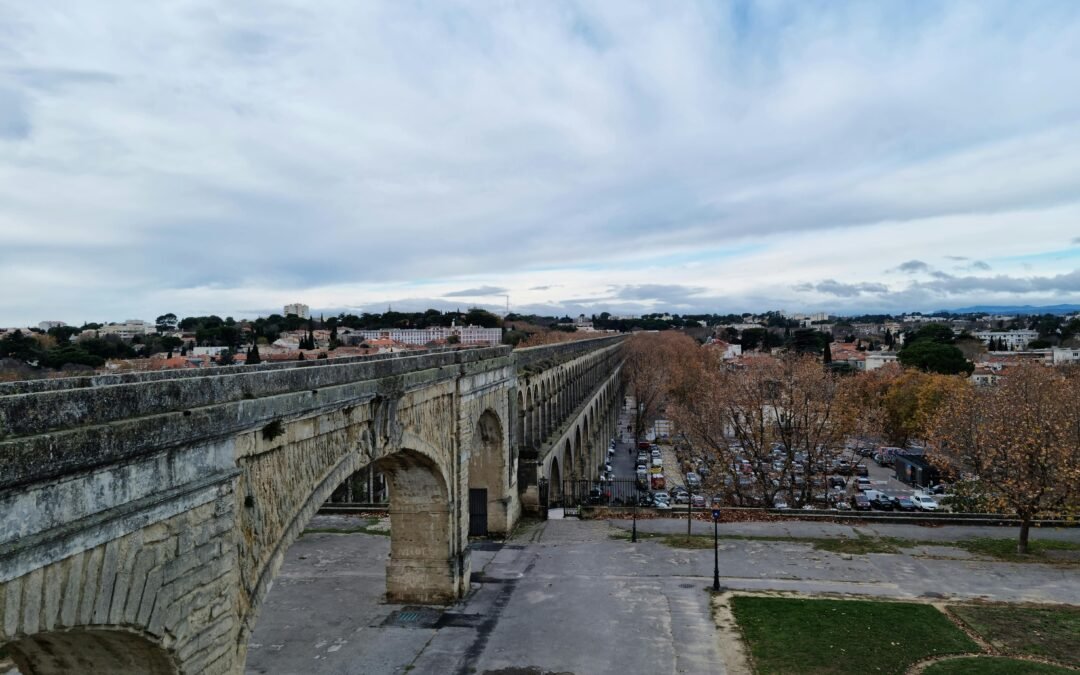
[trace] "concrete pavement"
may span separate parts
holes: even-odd
[[[561,520],[527,525],[506,543],[474,543],[472,593],[459,604],[434,611],[426,628],[383,623],[402,606],[383,603],[384,569],[389,547],[388,537],[364,534],[306,534],[291,547],[249,643],[249,673],[426,673],[444,675],[472,673],[571,673],[582,675],[613,673],[723,673],[720,646],[708,605],[713,563],[713,551],[673,549],[651,539],[635,545],[614,536],[627,522]],[[731,589],[855,594],[899,598],[977,598],[1016,601],[1080,603],[1080,573],[1077,568],[938,557],[942,551],[845,556],[814,550],[804,543],[720,541],[721,583]],[[844,525],[790,522],[733,524],[725,527],[729,533],[804,536],[839,536]],[[675,520],[639,521],[644,531],[660,531],[686,524]],[[318,517],[313,527],[350,527],[349,519]],[[929,539],[925,534],[957,528],[918,528],[918,536],[889,531],[894,536]],[[965,528],[952,536],[984,536],[979,530],[989,529],[1004,534],[1000,528]],[[1073,537],[1075,529],[1053,532]],[[694,523],[711,530],[711,523]]]

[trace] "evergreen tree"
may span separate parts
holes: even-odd
[[[302,351],[299,353],[299,357],[298,360],[305,360],[305,356],[303,352]]]
[[[823,363],[828,364],[832,362],[831,348],[829,343],[827,341],[824,346],[823,355]]]
[[[257,344],[253,344],[247,355],[247,364],[257,364],[261,363],[261,356],[258,349]]]

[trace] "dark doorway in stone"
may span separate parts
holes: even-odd
[[[480,537],[487,536],[488,532],[488,519],[487,508],[488,492],[486,488],[469,488],[469,537],[475,536]]]

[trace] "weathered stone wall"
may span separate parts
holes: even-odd
[[[236,638],[239,627],[236,599],[238,584],[235,550],[231,536],[234,529],[232,483],[228,480],[189,496],[188,508],[171,517],[157,521],[0,583],[1,637],[17,664],[35,672],[107,672],[126,663],[125,658],[152,659],[145,664],[166,664],[192,674],[236,672]],[[103,637],[113,633],[136,630],[145,640],[137,641]]]
[[[208,375],[154,373],[17,384],[0,390],[0,588],[0,643],[9,643],[16,658],[42,672],[118,672],[140,661],[148,672],[236,672],[242,668],[248,634],[285,551],[329,494],[349,475],[372,462],[387,474],[391,492],[392,542],[387,574],[388,598],[418,602],[447,602],[468,590],[469,487],[488,490],[488,527],[496,533],[511,529],[522,509],[521,492],[535,494],[538,450],[523,443],[521,419],[542,414],[549,435],[582,420],[591,448],[602,427],[596,423],[596,391],[602,369],[616,367],[618,339],[605,338],[512,352],[505,348],[440,351],[393,358],[367,358],[219,369]],[[527,411],[519,386],[545,391]]]

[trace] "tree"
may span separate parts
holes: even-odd
[[[230,350],[226,349],[219,354],[217,361],[219,366],[226,366],[233,365],[235,361],[233,354]]]
[[[177,327],[177,316],[172,313],[167,313],[156,318],[155,322],[158,332],[161,333],[175,331]]]
[[[1042,514],[1076,512],[1080,498],[1080,379],[1037,364],[1024,364],[1008,371],[1008,375],[994,387],[965,387],[953,392],[942,404],[930,427],[931,458],[938,465],[965,474],[986,500],[1001,509],[1014,513],[1021,521],[1017,551],[1022,554],[1029,551],[1028,538],[1031,522]]]
[[[635,444],[643,437],[661,409],[669,393],[682,386],[687,367],[701,351],[694,339],[683,334],[674,332],[647,333],[641,332],[633,335],[623,343],[625,358],[623,374],[627,394],[634,398],[635,410],[632,422]]]
[[[823,363],[828,364],[832,363],[831,349],[829,344],[827,341],[824,346],[823,353]]]
[[[456,334],[452,334],[446,337],[446,341],[448,345],[455,345],[460,344],[461,340],[460,336]]]
[[[822,475],[831,459],[843,452],[846,437],[852,428],[852,407],[845,402],[840,378],[822,367],[814,356],[790,354],[781,359],[756,359],[738,369],[723,367],[718,363],[701,368],[672,406],[672,416],[696,446],[712,456],[724,490],[737,505],[761,504],[771,506],[778,495],[783,494],[790,505],[799,506],[812,502],[813,474]]]
[[[974,367],[957,347],[951,344],[945,344],[927,339],[922,339],[906,345],[898,354],[898,360],[902,365],[926,371],[947,374],[971,373]]]
[[[261,356],[259,352],[257,344],[253,344],[249,350],[247,354],[247,358],[246,363],[249,365],[257,364],[261,363]]]

